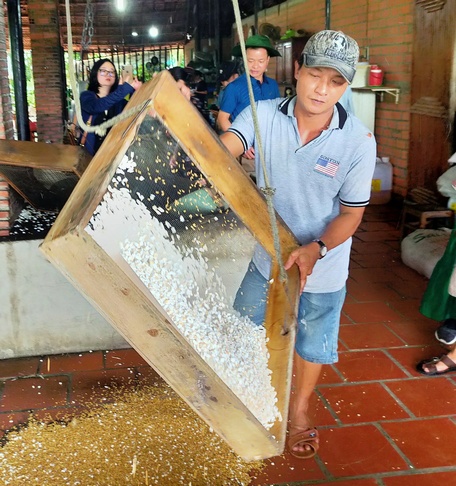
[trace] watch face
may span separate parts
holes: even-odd
[[[320,258],[323,258],[327,253],[327,248],[323,241],[319,240],[315,240],[313,241],[319,244],[320,248],[319,250]]]

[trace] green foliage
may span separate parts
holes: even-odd
[[[28,51],[24,51],[24,58],[26,81],[26,85],[27,101],[29,109],[32,108],[34,112],[36,106],[35,99],[35,91],[33,75],[32,58],[32,54],[30,50],[26,50]],[[8,65],[9,83],[10,91],[12,99],[12,107],[14,113],[15,111],[15,102],[14,104],[15,89],[12,68],[12,64],[11,53],[9,50],[8,55]]]

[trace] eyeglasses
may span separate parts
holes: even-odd
[[[98,73],[99,72],[101,76],[106,77],[115,77],[115,71],[111,71],[104,69],[99,69]]]

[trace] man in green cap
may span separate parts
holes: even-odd
[[[247,39],[245,44],[247,60],[255,101],[279,98],[280,94],[278,84],[274,79],[270,78],[265,75],[269,62],[270,58],[280,56],[280,53],[273,47],[269,38],[263,35],[253,35]],[[242,110],[250,104],[246,73],[244,74],[228,85],[225,89],[224,95],[217,120],[218,127],[224,132],[229,128],[236,117]],[[232,51],[232,55],[238,57],[242,55],[241,46],[237,44]],[[253,152],[251,158],[247,153],[243,155],[253,159]]]

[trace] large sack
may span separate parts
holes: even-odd
[[[453,166],[444,173],[438,178],[436,183],[438,191],[444,196],[452,198],[456,197],[456,166]]]
[[[446,247],[450,238],[451,230],[446,227],[441,229],[420,229],[416,230],[403,239],[401,243],[401,256],[403,263],[426,277],[430,278],[433,271],[437,263],[443,255]]]

